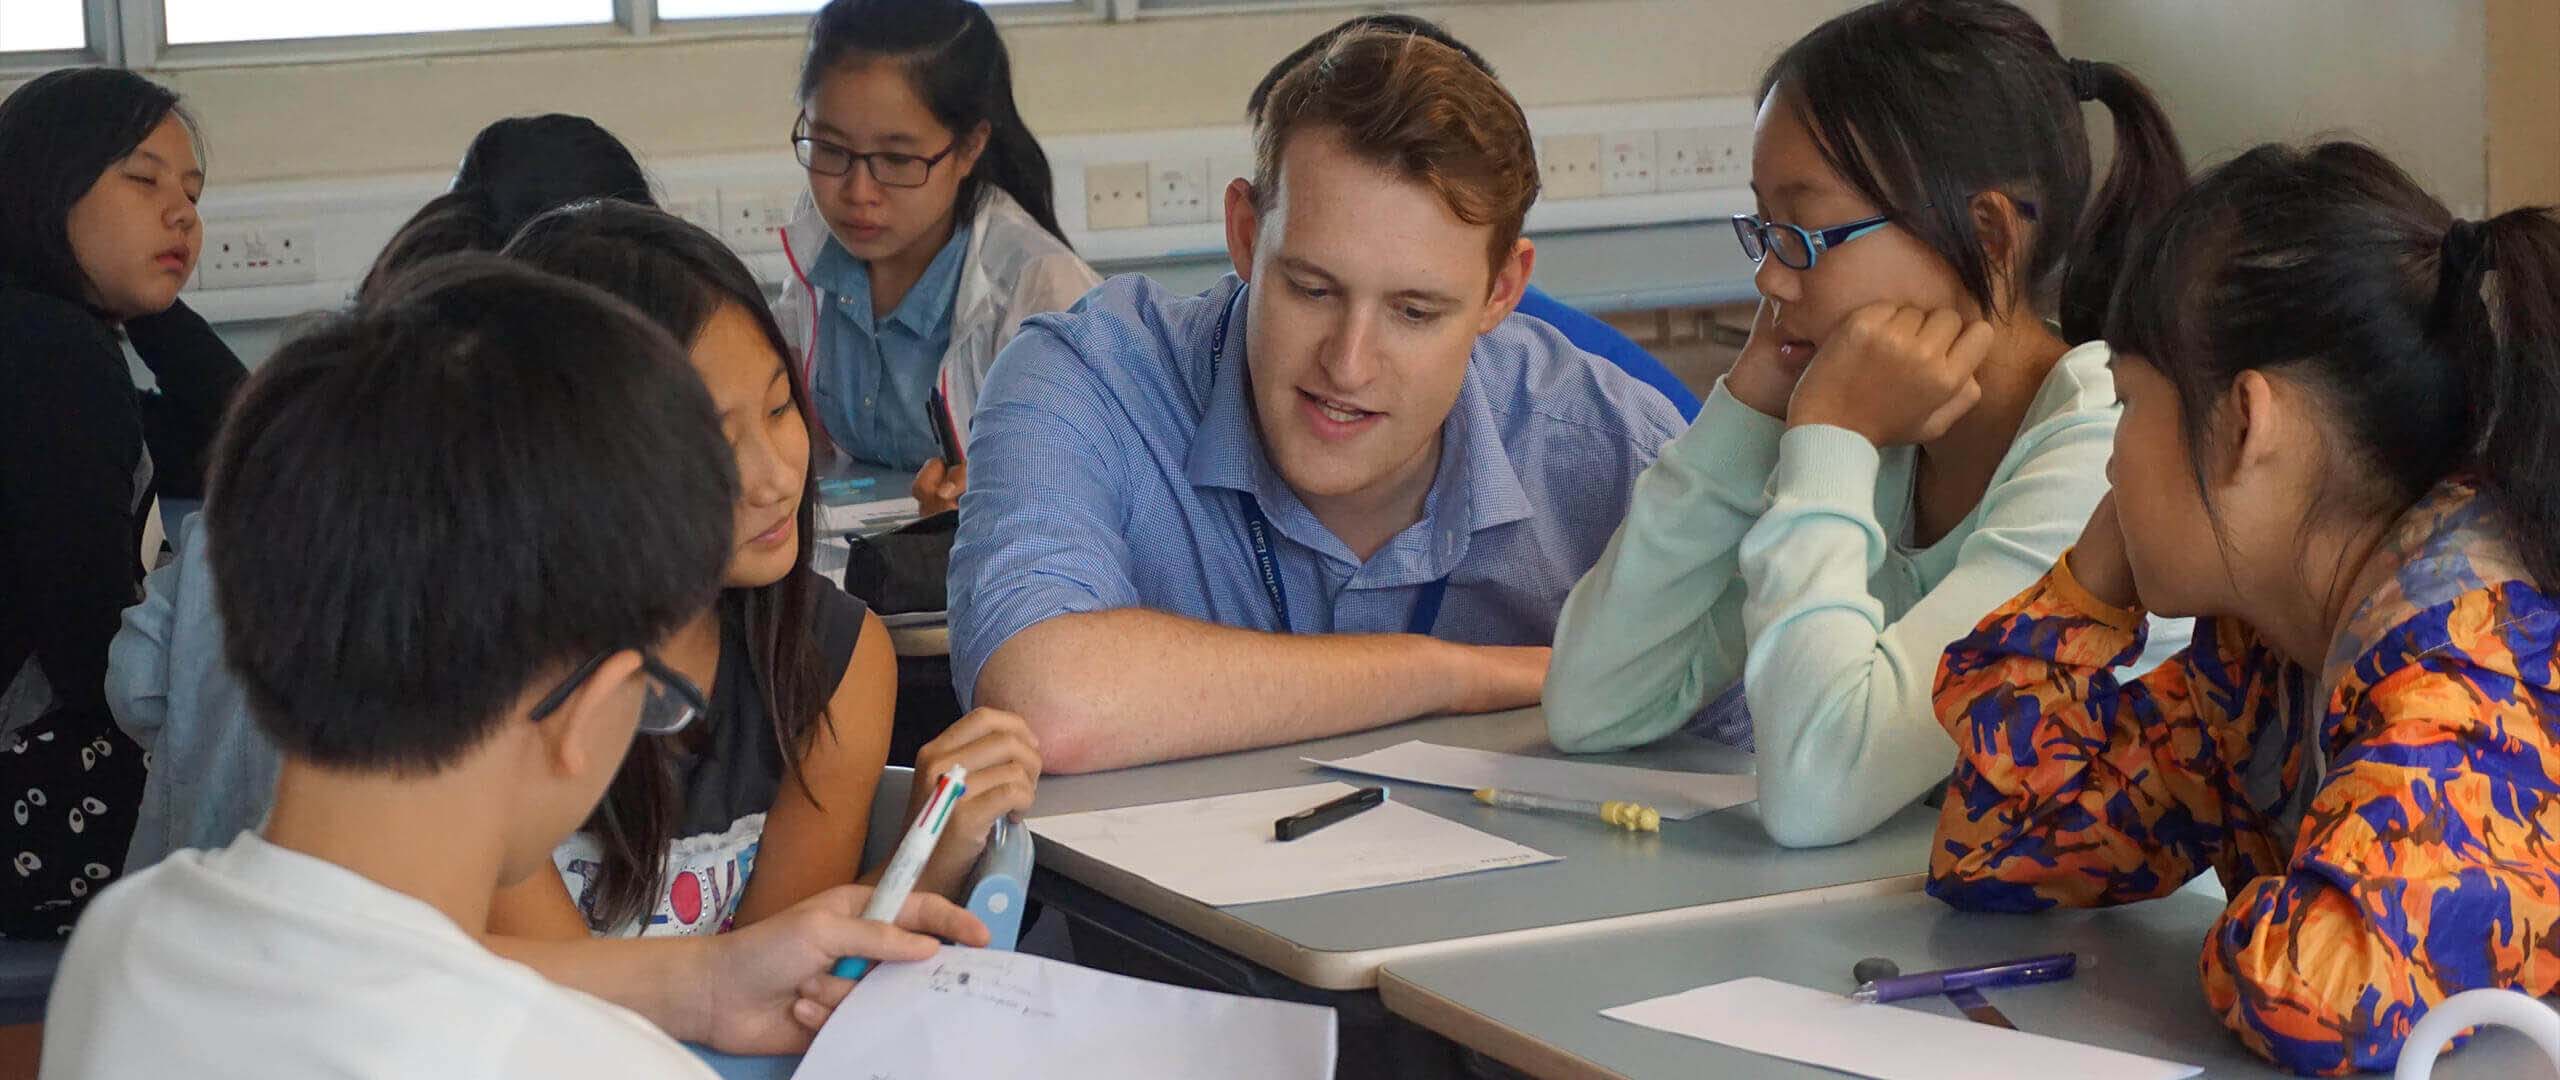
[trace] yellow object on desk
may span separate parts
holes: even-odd
[[[1548,811],[1581,814],[1597,817],[1610,826],[1632,832],[1658,832],[1661,816],[1654,808],[1635,803],[1615,800],[1599,802],[1555,797],[1485,788],[1474,791],[1474,796],[1480,803],[1501,808]]]

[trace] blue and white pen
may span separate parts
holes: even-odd
[[[938,842],[952,810],[965,791],[966,767],[954,766],[939,778],[936,788],[901,841],[862,914],[865,919],[894,924]],[[838,978],[860,979],[874,962],[862,957],[842,957],[836,963],[831,972]]]
[[[1940,995],[1967,989],[1998,989],[2057,981],[2071,977],[2079,964],[2076,954],[2062,953],[1967,967],[1952,968],[1870,980],[1857,987],[1849,996],[1862,1002],[1883,1003],[1918,997]]]

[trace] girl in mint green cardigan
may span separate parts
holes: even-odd
[[[1647,743],[1689,726],[1757,751],[1761,817],[1773,839],[1792,847],[1857,838],[1947,778],[1955,751],[1930,713],[1931,688],[1942,651],[2001,603],[2038,580],[2076,537],[2102,494],[2117,411],[2104,343],[2092,340],[2127,233],[2184,185],[2184,162],[2165,118],[2141,83],[2114,65],[2064,59],[2032,17],[2001,0],[1886,0],[1839,16],[1789,48],[1764,77],[1751,166],[1759,212],[1734,221],[1764,299],[1748,347],[1710,394],[1696,423],[1640,478],[1628,520],[1564,607],[1544,697],[1552,740],[1565,751],[1603,751]],[[2117,130],[2113,172],[2094,200],[2081,101],[2103,102]],[[2161,656],[2185,642],[2178,627],[2151,637]]]

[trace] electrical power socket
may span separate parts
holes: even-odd
[[[1542,192],[1548,199],[1566,200],[1597,197],[1605,193],[1600,165],[1602,140],[1600,135],[1570,135],[1541,139],[1538,150],[1542,177]]]
[[[1205,158],[1150,162],[1148,224],[1157,226],[1207,223],[1210,219],[1210,194],[1209,163]]]
[[[1098,231],[1146,227],[1149,223],[1149,167],[1142,163],[1120,163],[1089,166],[1085,171],[1087,204],[1086,225],[1089,230]]]
[[[1609,195],[1627,195],[1650,194],[1658,190],[1657,161],[1657,134],[1650,130],[1611,132],[1603,136],[1601,169],[1603,193]]]
[[[318,280],[313,226],[307,223],[269,221],[207,230],[196,273],[199,288],[221,289],[313,283]]]
[[[1745,187],[1749,180],[1751,128],[1739,125],[1711,129],[1703,128],[1666,129],[1657,133],[1657,158],[1660,163],[1660,191],[1693,191]]]
[[[719,194],[716,189],[674,192],[661,205],[666,212],[704,229],[718,234],[721,228]]]
[[[798,192],[768,191],[737,191],[721,190],[719,194],[720,223],[719,235],[742,255],[782,251],[781,233],[788,226]]]

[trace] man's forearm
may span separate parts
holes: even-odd
[[[981,672],[975,702],[1021,714],[1040,737],[1045,769],[1055,772],[1086,772],[1311,739],[1367,729],[1460,707],[1472,658],[1468,647],[1408,634],[1292,635],[1233,629],[1138,608],[1055,617],[1018,633],[995,652]]]

